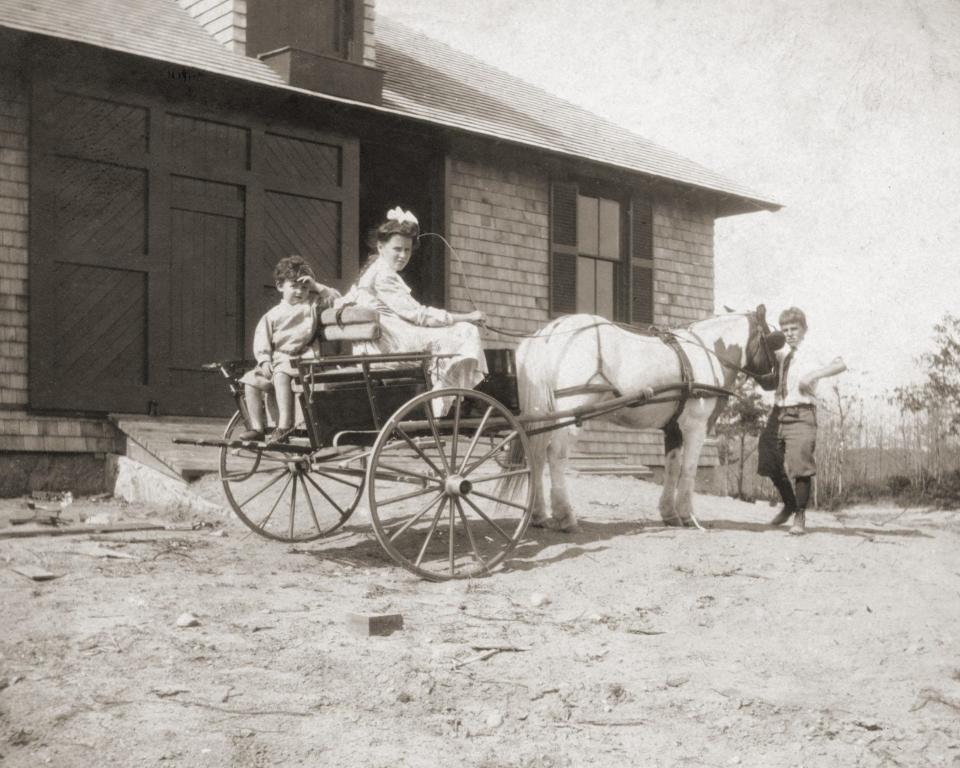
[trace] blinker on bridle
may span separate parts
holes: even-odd
[[[755,378],[773,371],[776,361],[773,353],[782,348],[786,341],[784,334],[780,331],[771,331],[766,320],[766,310],[765,305],[759,304],[756,310],[755,315],[758,326],[760,347],[763,351],[765,360],[765,371],[757,372],[744,368],[745,371]]]

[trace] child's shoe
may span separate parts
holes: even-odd
[[[264,430],[248,429],[239,435],[239,440],[244,441],[260,441],[264,439],[265,434]]]
[[[273,430],[266,443],[269,445],[281,444],[286,443],[294,431],[293,427],[284,428],[278,427]]]

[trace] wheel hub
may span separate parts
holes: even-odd
[[[445,481],[445,490],[448,495],[458,497],[466,496],[472,489],[472,483],[459,474],[455,474],[447,477]]]

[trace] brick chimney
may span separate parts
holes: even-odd
[[[245,27],[246,55],[259,58],[272,67],[290,84],[304,89],[370,103],[381,104],[383,72],[375,68],[375,49],[373,34],[375,0],[231,0],[234,5],[246,5]]]
[[[246,30],[246,10],[247,0],[178,0],[178,4],[192,16],[205,30],[226,47],[241,54],[245,54]]]
[[[176,0],[210,34],[229,49],[264,61],[280,73],[289,84],[309,90],[376,104],[381,104],[383,72],[376,67],[375,22],[375,0]]]

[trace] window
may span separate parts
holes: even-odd
[[[613,319],[615,314],[615,295],[617,267],[621,257],[620,251],[621,233],[621,204],[614,200],[586,196],[577,194],[577,266],[576,309],[577,313],[590,313]]]
[[[618,197],[608,191],[598,192],[572,183],[554,183],[552,190],[551,227],[551,314],[587,313],[595,314],[614,320],[636,323],[651,323],[653,319],[653,279],[651,206],[648,201]]]

